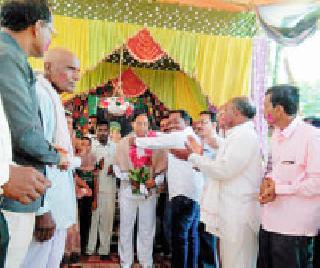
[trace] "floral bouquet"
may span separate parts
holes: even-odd
[[[135,194],[143,194],[147,196],[150,194],[148,189],[147,189],[145,185],[146,181],[150,179],[151,175],[151,169],[150,169],[152,162],[152,150],[150,149],[144,149],[140,156],[138,153],[137,146],[133,145],[129,147],[129,157],[132,163],[133,167],[134,168],[129,171],[129,178],[131,182],[132,188],[132,192]],[[153,137],[156,135],[155,132],[149,131],[147,134],[148,137]]]
[[[150,168],[145,166],[143,166],[143,167],[130,170],[129,174],[129,178],[131,182],[132,188],[132,193],[135,194],[143,194],[148,195],[149,193],[146,187],[145,188],[145,183],[150,177]]]

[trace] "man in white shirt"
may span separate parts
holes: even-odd
[[[218,148],[217,137],[217,130],[216,113],[209,111],[203,111],[200,113],[199,128],[199,136],[203,144],[203,154],[210,159],[215,160]],[[217,242],[217,238],[212,234],[206,231],[205,224],[202,222],[200,222],[199,227],[200,250],[199,259],[199,268],[217,268],[218,266]],[[207,179],[205,177],[205,184],[207,183]],[[204,193],[206,188],[204,185]]]
[[[0,200],[2,199],[2,195],[6,197],[20,202],[24,204],[28,204],[41,196],[45,191],[47,187],[51,185],[49,181],[45,179],[41,173],[30,167],[15,166],[12,162],[12,152],[11,137],[8,123],[3,109],[1,97],[0,98],[0,130],[1,128],[0,137],[0,182]],[[0,267],[4,267],[9,239],[8,227],[5,219],[0,209]]]
[[[112,235],[114,217],[116,192],[116,178],[113,176],[112,167],[114,160],[116,145],[109,137],[108,122],[97,122],[97,131],[96,129],[97,140],[92,143],[92,152],[96,158],[97,162],[99,165],[99,173],[97,179],[98,186],[97,195],[97,202],[96,207],[93,207],[87,250],[87,254],[90,255],[94,254],[98,239],[98,233],[99,235],[99,246],[98,253],[102,260],[107,259],[110,252],[110,246]]]
[[[194,139],[189,138],[189,147],[190,153],[193,152],[189,157],[189,163],[192,163],[194,167],[199,169],[209,180],[201,202],[201,218],[206,225],[206,230],[220,237],[220,247],[221,251],[222,267],[227,268],[255,268],[256,264],[258,247],[258,233],[260,220],[258,199],[259,187],[262,177],[262,160],[258,138],[256,134],[252,120],[255,115],[255,109],[246,97],[235,98],[228,102],[225,108],[225,118],[228,129],[225,141],[222,148],[219,149],[216,160],[212,160],[202,155],[203,153],[203,147],[196,143]]]
[[[190,163],[177,159],[172,153],[168,153],[168,181],[169,197],[172,207],[172,267],[198,267],[199,242],[198,229],[200,210],[199,201],[203,186],[203,178],[202,174],[195,170]],[[182,110],[170,111],[169,118],[169,127],[171,133],[149,138],[136,138],[136,145],[141,148],[160,149],[183,149],[189,135],[198,140],[190,124],[191,119],[185,111]]]

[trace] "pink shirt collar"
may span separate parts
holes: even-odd
[[[288,126],[288,127],[283,130],[282,131],[278,128],[275,129],[275,136],[279,138],[283,137],[286,138],[290,138],[297,128],[298,126],[302,121],[301,117],[300,116],[296,116],[296,117]]]

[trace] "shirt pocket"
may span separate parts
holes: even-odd
[[[280,163],[279,164],[279,170],[280,172],[279,177],[282,183],[286,184],[290,184],[295,181],[299,172],[299,166],[296,160],[296,159],[291,158],[289,159],[285,158],[287,159],[282,159]]]

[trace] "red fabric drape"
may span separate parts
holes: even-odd
[[[130,54],[137,60],[141,62],[147,63],[151,63],[156,61],[163,57],[165,53],[161,48],[158,43],[155,42],[155,41],[148,30],[144,28],[140,31],[134,36],[128,40],[126,45]]]
[[[129,68],[121,74],[122,88],[123,92],[126,97],[134,97],[138,96],[142,94],[146,91],[147,87],[139,77],[135,74],[131,68]],[[119,85],[119,78],[115,78],[112,82],[116,89]]]

